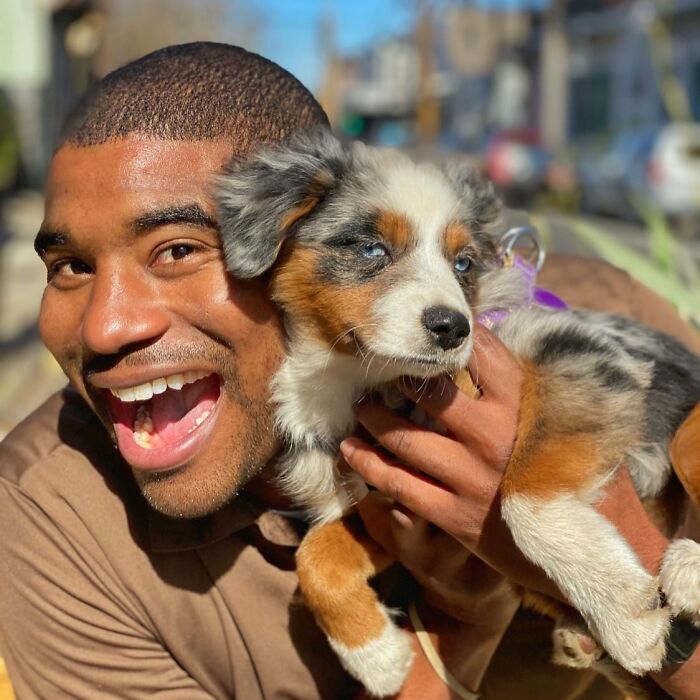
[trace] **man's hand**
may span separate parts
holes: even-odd
[[[370,493],[357,507],[370,535],[411,571],[420,584],[423,597],[418,603],[419,614],[435,648],[452,675],[468,689],[477,689],[493,655],[520,604],[520,599],[508,581],[473,554],[454,538],[433,524],[397,506],[389,499],[376,491]],[[417,655],[412,671],[397,700],[405,700],[426,697],[453,697],[438,677],[418,645],[414,643]]]
[[[421,580],[435,575],[429,569],[421,576],[416,571],[426,564],[418,546],[407,547],[396,535],[416,528],[416,521],[410,522],[412,514],[437,526],[510,580],[547,593],[556,592],[550,581],[518,551],[500,515],[498,489],[514,445],[518,423],[522,377],[520,366],[508,350],[497,338],[481,327],[475,328],[474,349],[469,370],[483,395],[476,400],[463,394],[449,378],[441,377],[417,389],[404,384],[402,388],[408,396],[447,429],[448,435],[440,435],[397,416],[377,402],[365,401],[358,408],[358,420],[392,457],[357,438],[348,438],[340,446],[347,463],[369,483],[398,504],[397,508],[386,507],[385,511],[392,519],[382,534],[370,502],[360,510],[369,532]],[[393,531],[394,542],[388,542],[387,527]]]
[[[509,623],[519,604],[519,599],[503,576],[487,565],[455,539],[433,524],[398,506],[380,492],[371,492],[358,506],[358,510],[371,537],[396,559],[409,569],[421,586],[427,603],[453,618],[470,624],[500,628]]]

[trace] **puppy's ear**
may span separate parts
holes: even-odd
[[[238,278],[251,278],[261,275],[273,265],[285,239],[292,235],[296,227],[314,211],[339,183],[347,166],[347,156],[341,144],[326,129],[308,135],[297,137],[286,145],[263,149],[248,159],[232,161],[218,180],[216,194],[223,247],[228,269]]]
[[[473,166],[459,163],[450,163],[444,167],[448,179],[454,187],[460,199],[462,211],[462,217],[474,232],[482,232],[489,235],[495,232],[500,222],[503,209],[502,204],[496,193],[492,183],[488,180]]]

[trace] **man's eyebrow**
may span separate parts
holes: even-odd
[[[216,223],[197,203],[192,205],[176,206],[172,206],[147,212],[134,219],[131,224],[132,229],[138,232],[144,232],[157,227],[170,224],[189,224],[205,228],[219,229]]]
[[[46,252],[52,248],[69,245],[70,239],[68,234],[62,232],[43,229],[37,233],[34,242],[34,249],[39,256],[43,256]]]

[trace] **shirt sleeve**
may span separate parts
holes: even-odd
[[[139,699],[153,696],[165,700],[209,700],[213,698],[182,669],[164,646],[133,612],[128,596],[122,594],[117,586],[108,586],[109,572],[99,571],[99,561],[73,539],[69,540],[47,514],[15,484],[0,479],[0,654],[4,657],[18,699],[76,698],[88,700],[99,698]]]

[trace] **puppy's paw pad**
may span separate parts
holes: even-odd
[[[414,656],[410,637],[389,621],[380,636],[367,642],[361,646],[348,647],[332,638],[328,640],[347,672],[361,683],[370,695],[382,697],[396,694],[402,686],[411,668]]]
[[[558,665],[581,669],[589,668],[603,655],[603,650],[583,627],[574,623],[562,622],[555,627],[552,634],[553,648],[552,661]]]
[[[659,575],[662,590],[666,596],[667,602],[674,615],[682,613],[690,616],[696,624],[700,624],[700,543],[687,539],[682,539],[674,542],[669,546],[663,558]]]

